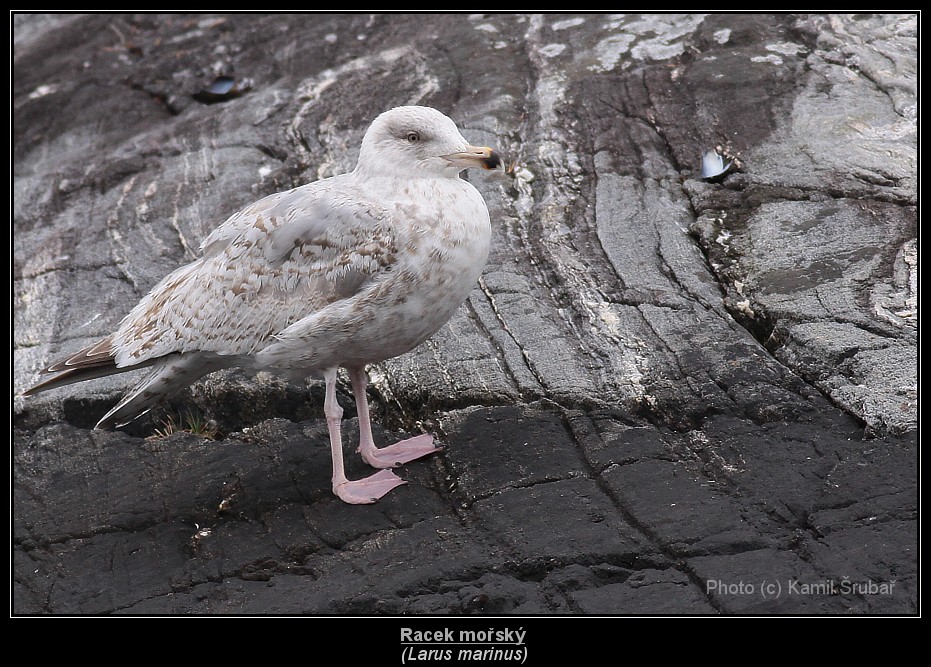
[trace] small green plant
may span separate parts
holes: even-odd
[[[183,416],[179,415],[176,420],[175,415],[169,415],[161,421],[162,427],[155,429],[150,439],[163,439],[175,433],[181,432],[188,433],[211,440],[216,440],[220,435],[218,426],[213,421],[191,411],[186,411]]]

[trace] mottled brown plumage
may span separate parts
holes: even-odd
[[[349,369],[364,426],[360,448],[366,461],[377,467],[390,467],[436,450],[422,438],[376,451],[371,440],[364,389],[364,366],[410,351],[443,326],[465,299],[480,274],[489,250],[490,221],[482,196],[458,174],[470,165],[494,169],[501,161],[491,149],[469,146],[451,120],[432,108],[398,107],[379,116],[366,132],[355,171],[266,197],[234,214],[203,241],[201,258],[170,273],[137,304],[109,337],[43,370],[55,376],[28,390],[28,394],[79,381],[148,366],[153,370],[97,424],[98,429],[122,425],[148,410],[162,398],[216,369],[235,366],[302,376],[322,371],[327,383],[327,414],[334,460],[334,491],[348,502],[372,502],[402,481],[387,470],[357,482],[348,482],[343,474],[335,389],[336,368]]]

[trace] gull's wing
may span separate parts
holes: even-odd
[[[390,212],[366,200],[349,178],[333,178],[265,198],[233,216],[204,240],[203,257],[169,274],[124,319],[113,336],[112,348],[118,367],[134,365],[175,352],[209,351],[221,355],[250,354],[263,346],[273,336],[295,322],[335,302],[350,298],[387,269],[396,254]]]

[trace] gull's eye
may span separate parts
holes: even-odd
[[[420,141],[421,137],[419,133],[414,131],[409,131],[406,136],[407,141],[411,143],[416,143]]]

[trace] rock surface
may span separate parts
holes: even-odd
[[[14,401],[14,614],[197,613],[477,614],[754,613],[917,613],[917,21],[914,15],[436,15],[197,15],[14,15],[14,391],[28,387],[46,362],[100,338],[166,273],[194,256],[200,239],[240,207],[266,194],[351,169],[362,132],[376,114],[397,104],[428,104],[449,113],[472,142],[498,146],[507,157],[507,174],[469,177],[485,195],[496,228],[492,255],[481,282],[450,324],[417,351],[372,369],[371,397],[382,441],[425,430],[439,433],[445,452],[402,469],[410,483],[372,507],[346,507],[331,495],[321,387],[231,371],[211,376],[120,433],[88,430],[136,377],[125,374]],[[161,427],[165,415],[195,413],[211,418],[220,431],[217,441]],[[714,182],[700,180],[700,156],[718,144],[739,157],[740,166]],[[218,75],[232,76],[246,89],[239,97],[207,105],[193,98]]]

